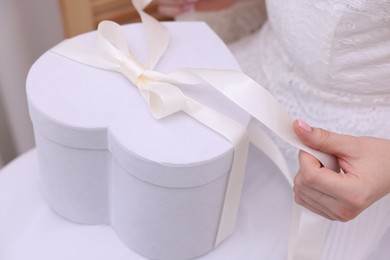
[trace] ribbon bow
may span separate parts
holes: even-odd
[[[169,44],[169,34],[166,28],[143,10],[152,0],[133,0],[134,5],[140,15],[144,25],[149,51],[149,65],[144,65],[137,61],[129,51],[126,38],[118,24],[108,21],[101,22],[98,27],[97,47],[86,46],[74,39],[68,39],[53,48],[54,52],[78,62],[102,69],[120,72],[136,86],[147,103],[153,116],[158,119],[172,114],[179,111],[183,111],[224,136],[234,145],[234,156],[219,228],[215,243],[217,245],[231,234],[236,220],[244,176],[247,153],[250,141],[265,153],[280,169],[292,187],[292,180],[282,154],[270,138],[264,134],[256,122],[259,121],[287,142],[296,147],[314,155],[327,167],[333,169],[338,169],[337,163],[333,157],[312,149],[302,144],[292,131],[292,118],[273,96],[257,83],[241,72],[236,71],[201,69],[180,69],[168,74],[163,74],[154,70]],[[246,129],[236,122],[216,111],[207,107],[184,95],[177,85],[182,84],[192,85],[205,81],[246,111],[254,118]],[[290,240],[290,247],[289,258],[293,258],[295,242]],[[311,255],[295,256],[300,259],[317,259]],[[272,111],[273,115],[269,115],[266,111]],[[296,227],[292,232],[298,232]]]

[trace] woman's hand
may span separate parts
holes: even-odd
[[[195,4],[198,0],[155,0],[158,6],[158,9],[159,13],[165,16],[170,17],[174,17],[183,13],[184,12],[188,11],[192,8],[193,8]]]
[[[300,168],[294,180],[295,201],[310,210],[331,220],[348,221],[354,218],[360,213],[372,204],[390,192],[390,140],[371,137],[358,137],[333,133],[319,128],[313,128],[301,120],[294,121],[293,129],[303,143],[313,148],[335,156],[344,174],[337,173],[326,168],[322,167],[321,163],[314,157],[305,152],[301,151],[299,156]]]
[[[158,6],[159,13],[165,16],[170,17],[174,17],[190,10],[193,8],[199,11],[211,11],[220,10],[229,6],[234,3],[235,0],[155,0]]]

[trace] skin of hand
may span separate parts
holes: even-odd
[[[338,173],[323,167],[317,159],[304,151],[300,151],[299,158],[300,168],[294,180],[295,202],[328,219],[345,222],[353,219],[364,210],[372,204],[390,192],[390,140],[371,137],[360,137],[338,134],[310,126],[302,120],[296,120],[293,125],[294,131],[303,143],[310,147],[335,156],[344,174]]]
[[[235,0],[155,0],[158,6],[159,13],[165,16],[170,17],[174,17],[188,11],[193,8],[199,11],[211,11],[220,10],[229,6],[235,2]]]

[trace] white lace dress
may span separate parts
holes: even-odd
[[[283,104],[294,117],[303,119],[312,125],[322,127],[333,131],[357,135],[367,135],[390,138],[390,0],[269,0],[267,4],[268,20],[260,30],[253,34],[230,44],[231,49],[246,73],[265,87]],[[346,223],[332,222],[329,228],[322,258],[327,260],[346,259],[372,259],[377,244],[390,225],[390,197],[388,196],[373,205],[354,220]],[[278,141],[290,164],[293,172],[297,169],[297,151],[283,143]]]

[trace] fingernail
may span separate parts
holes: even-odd
[[[298,120],[298,124],[300,128],[309,133],[309,132],[313,131],[312,130],[311,126],[304,121],[302,120]]]

